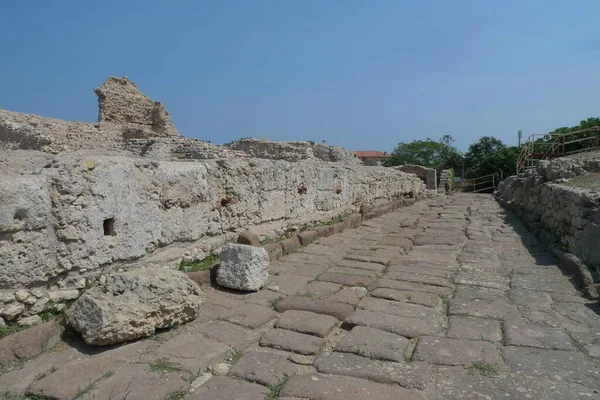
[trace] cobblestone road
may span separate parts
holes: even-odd
[[[507,215],[489,195],[458,194],[446,199],[427,200],[368,221],[359,228],[321,239],[271,265],[271,283],[259,293],[241,295],[207,288],[201,317],[192,323],[145,340],[101,351],[77,343],[64,344],[15,370],[0,376],[0,387],[6,391],[42,395],[55,399],[188,399],[193,400],[318,399],[322,400],[477,399],[600,399],[600,318],[594,305],[582,298],[554,261],[512,215]]]

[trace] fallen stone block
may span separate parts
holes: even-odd
[[[342,220],[345,224],[347,229],[351,228],[355,228],[359,226],[360,226],[362,219],[362,214],[358,213],[354,213],[347,216]]]
[[[228,244],[224,246],[220,256],[222,261],[218,270],[216,281],[221,286],[233,289],[247,291],[256,291],[260,289],[265,285],[268,278],[269,257],[267,251],[263,248],[237,244]]]
[[[292,237],[284,240],[280,243],[283,251],[283,254],[286,255],[291,253],[301,247],[300,239],[296,236]]]
[[[270,263],[271,262],[275,261],[280,258],[283,254],[283,249],[281,243],[270,243],[262,246],[268,253]]]
[[[309,230],[311,231],[305,231],[298,234],[298,237],[302,245],[305,246],[309,244],[318,238],[318,232],[314,230]]]
[[[319,238],[320,237],[325,237],[329,236],[333,234],[333,229],[330,227],[332,226],[319,226],[314,229],[317,233]]]
[[[29,359],[34,357],[42,352],[50,349],[56,345],[60,340],[64,328],[56,321],[51,321],[30,328],[20,332],[15,333],[0,340],[0,369],[7,367],[16,361]]]
[[[245,231],[240,234],[237,240],[237,244],[241,244],[253,246],[260,246],[260,240],[259,236],[255,233],[251,231]]]
[[[143,268],[109,276],[104,284],[91,288],[78,299],[66,313],[68,322],[82,335],[86,343],[94,345],[103,345],[119,343],[154,334],[155,330],[182,324],[194,319],[200,306],[204,300],[204,296],[198,285],[181,272],[162,268]]]

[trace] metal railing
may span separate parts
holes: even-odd
[[[530,135],[522,147],[517,160],[517,173],[521,172],[526,169],[535,168],[541,159],[542,160],[568,155],[600,148],[600,126],[593,127],[571,132],[551,134],[536,134]]]
[[[498,181],[495,174],[486,175],[478,178],[471,179],[471,183],[473,188],[473,192],[480,192],[485,191],[492,190],[496,189],[496,185]]]

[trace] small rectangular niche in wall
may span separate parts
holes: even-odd
[[[104,236],[116,236],[115,225],[115,223],[114,218],[108,218],[103,221],[103,228]]]

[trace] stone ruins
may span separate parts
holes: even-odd
[[[312,142],[278,143],[246,138],[222,147],[180,135],[162,103],[151,101],[128,79],[111,77],[98,89],[99,115],[97,123],[69,122],[0,110],[0,398],[10,400],[136,399],[153,400],[399,400],[526,399],[567,400],[600,398],[600,325],[597,276],[584,264],[599,265],[600,156],[591,154],[539,163],[538,169],[504,180],[496,194],[450,193],[452,172],[434,170],[412,165],[389,168],[362,165],[351,151]]]
[[[73,300],[95,280],[110,272],[148,265],[177,267],[183,257],[198,261],[243,230],[251,229],[266,237],[277,237],[289,231],[343,214],[357,212],[362,205],[379,206],[406,198],[421,198],[428,195],[424,184],[414,175],[380,167],[365,167],[350,153],[335,147],[307,142],[274,143],[256,140],[243,140],[226,147],[181,137],[162,104],[151,100],[126,78],[109,77],[96,91],[99,103],[99,123],[69,122],[0,110],[0,167],[3,172],[0,181],[0,312],[5,321],[12,322],[40,313],[50,304],[54,306]]]

